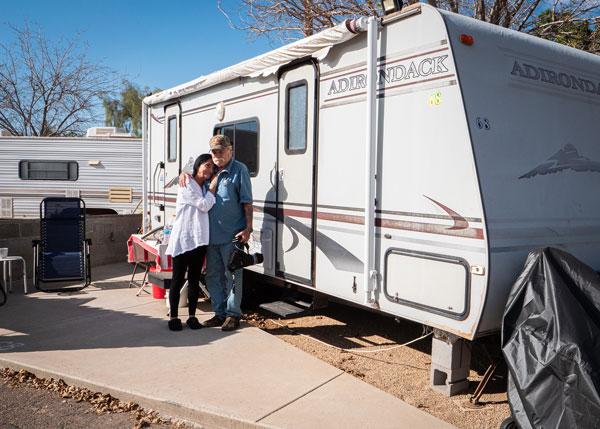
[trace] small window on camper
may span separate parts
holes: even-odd
[[[177,120],[176,116],[172,116],[168,118],[167,152],[168,154],[168,161],[173,162],[177,160]]]
[[[303,153],[306,151],[307,133],[307,86],[306,82],[295,83],[290,84],[287,89],[286,129],[286,152],[291,154],[296,153]]]
[[[258,121],[255,119],[251,119],[223,125],[215,127],[214,134],[220,134],[228,136],[232,142],[235,158],[247,166],[252,177],[256,176],[258,172]]]
[[[19,177],[23,180],[49,180],[76,181],[78,178],[78,163],[74,161],[37,160],[22,160],[19,164]]]

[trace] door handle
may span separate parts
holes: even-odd
[[[157,174],[159,170],[164,168],[164,163],[162,162],[158,162],[155,167],[153,174],[153,177],[151,185],[150,194],[152,195],[152,199],[155,204],[157,202],[155,201],[156,195],[155,195],[157,187],[156,186],[156,182]]]

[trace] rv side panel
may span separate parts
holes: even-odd
[[[600,57],[568,47],[457,15],[444,13],[455,54],[480,177],[490,239],[491,252],[490,283],[484,318],[478,330],[484,332],[499,328],[506,298],[512,284],[521,270],[528,252],[534,248],[545,246],[557,246],[571,253],[596,269],[600,269],[600,200],[595,192],[600,188],[600,124]],[[472,46],[461,44],[459,38],[464,32],[475,38]]]
[[[487,250],[483,212],[469,135],[452,54],[442,19],[434,9],[424,7],[421,14],[385,25],[380,35],[378,94],[379,125],[378,129],[377,250],[379,279],[378,306],[382,311],[472,338],[481,315],[487,282]],[[322,65],[319,143],[318,186],[317,289],[359,304],[362,300],[363,175],[364,163],[365,94],[361,87],[364,77],[365,36],[360,36],[345,44],[334,47]]]
[[[13,217],[39,217],[39,204],[44,197],[53,196],[78,196],[85,200],[87,208],[111,209],[120,214],[130,213],[136,208],[142,196],[142,155],[140,139],[94,138],[90,137],[76,138],[0,137],[0,197],[13,199]],[[60,161],[54,166],[71,162],[69,177],[64,180],[38,179],[45,173],[40,171],[33,173],[33,169],[44,168],[44,164],[39,161]],[[111,188],[125,188],[123,192],[110,192]],[[47,168],[53,168],[50,164],[46,164]],[[129,190],[131,190],[131,198],[129,201]]]

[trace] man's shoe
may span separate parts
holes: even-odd
[[[225,320],[221,327],[222,332],[223,331],[232,331],[238,329],[240,324],[239,319],[239,318],[228,316]]]
[[[178,318],[173,318],[175,319],[170,319],[168,322],[168,326],[171,331],[181,331],[182,329],[182,324],[180,319]]]
[[[203,322],[202,321],[202,326],[207,327],[215,327],[223,325],[225,319],[219,316],[216,316],[216,315],[211,318]]]
[[[195,330],[202,328],[202,326],[198,320],[195,316],[191,316],[187,319],[186,323],[189,328]]]

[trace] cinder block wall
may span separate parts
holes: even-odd
[[[92,239],[91,254],[91,260],[92,266],[102,265],[119,262],[125,262],[127,258],[127,238],[139,229],[142,221],[141,214],[134,215],[103,215],[86,217],[86,237]],[[32,278],[33,259],[32,240],[39,239],[40,231],[39,219],[0,219],[0,247],[8,248],[8,254],[14,256],[21,256],[25,258],[28,272],[28,278]],[[21,263],[13,262],[12,276],[14,285],[20,285],[22,277]],[[0,273],[2,274],[2,266],[0,262]]]

